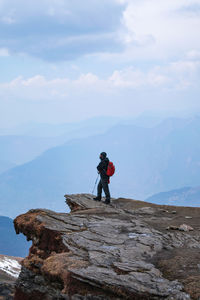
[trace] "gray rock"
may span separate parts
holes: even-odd
[[[69,214],[60,214],[50,211],[39,211],[33,210],[27,213],[27,217],[33,218],[32,232],[30,234],[30,223],[24,224],[20,215],[15,221],[17,229],[32,237],[34,247],[32,255],[42,261],[37,275],[34,269],[34,265],[29,264],[30,258],[25,260],[30,271],[24,267],[18,281],[18,289],[25,293],[29,291],[39,291],[51,299],[65,299],[69,296],[74,300],[83,299],[87,300],[92,299],[100,300],[105,299],[154,299],[183,300],[190,299],[190,295],[183,291],[184,285],[176,280],[170,280],[165,277],[160,269],[153,263],[152,259],[157,253],[175,248],[179,249],[185,245],[192,248],[200,249],[200,237],[189,233],[160,231],[149,225],[145,220],[149,217],[163,213],[163,209],[147,207],[127,211],[122,204],[113,199],[112,207],[93,200],[91,195],[79,195],[66,195],[66,201],[73,211]],[[76,290],[69,293],[69,277],[71,284],[75,284]],[[48,255],[42,259],[38,253],[42,250]],[[57,287],[51,283],[56,280]],[[44,249],[44,240],[46,244]]]

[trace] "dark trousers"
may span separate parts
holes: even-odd
[[[103,179],[105,178],[101,178],[97,187],[97,197],[101,199],[102,193],[102,188],[105,194],[106,198],[107,201],[110,201],[110,194],[108,184],[108,180],[107,178]]]

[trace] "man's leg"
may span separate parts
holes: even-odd
[[[102,184],[103,188],[106,198],[106,199],[105,203],[109,204],[110,202],[110,194],[109,190],[108,181],[107,179],[103,180],[102,179]]]
[[[101,201],[102,191],[102,187],[103,189],[102,182],[102,181],[101,178],[97,187],[97,199],[98,197]]]
[[[97,197],[93,198],[93,199],[97,201],[101,201],[102,189],[102,187],[101,178],[97,187]]]

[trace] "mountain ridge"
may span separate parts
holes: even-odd
[[[173,190],[159,193],[151,196],[146,199],[146,201],[156,203],[156,204],[179,205],[180,202],[182,206],[193,206],[200,207],[200,186],[196,186],[198,187],[185,187],[178,189]]]
[[[21,235],[18,237],[16,237],[13,225],[13,220],[9,218],[4,216],[0,216],[0,255],[4,255],[16,257],[24,257],[28,254],[28,250],[30,245],[25,239],[23,235]]]
[[[52,148],[47,151],[32,161],[9,171],[0,176],[0,183],[1,193],[0,200],[4,211],[4,215],[18,214],[31,208],[37,207],[39,203],[45,207],[54,210],[63,210],[62,198],[64,193],[87,192],[92,191],[96,177],[96,167],[99,153],[106,150],[110,159],[113,161],[116,167],[116,174],[111,180],[111,194],[115,197],[120,194],[124,197],[133,197],[139,199],[144,199],[153,194],[167,190],[175,189],[182,186],[197,186],[199,182],[200,171],[199,164],[200,143],[199,139],[200,117],[193,120],[181,120],[175,127],[176,120],[170,120],[167,125],[164,123],[156,127],[147,129],[129,125],[117,126],[111,129],[104,134],[75,140],[65,143],[61,146]],[[20,207],[16,207],[13,202],[13,212],[5,203],[12,203],[13,199],[20,203]],[[28,203],[26,199],[30,199]]]

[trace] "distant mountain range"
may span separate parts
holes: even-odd
[[[57,211],[66,209],[63,196],[66,193],[70,193],[91,192],[97,175],[96,170],[100,151],[106,151],[116,166],[116,174],[111,180],[111,192],[113,197],[131,197],[137,199],[144,199],[153,194],[161,192],[165,190],[172,190],[184,186],[198,186],[200,175],[200,117],[190,119],[169,119],[152,128],[143,128],[131,124],[127,125],[118,125],[113,127],[103,134],[85,138],[70,141],[60,146],[48,150],[32,161],[18,167],[11,169],[0,176],[0,187],[1,193],[0,198],[2,214],[14,217],[14,216],[31,208],[35,208],[39,207],[52,209]]]
[[[151,196],[146,199],[146,201],[157,204],[175,205],[178,206],[185,206],[200,207],[200,186],[192,188],[190,187],[186,187],[166,192],[162,192]]]
[[[0,130],[1,133],[0,138],[0,174],[16,166],[16,165],[20,165],[30,161],[40,155],[45,151],[50,148],[61,145],[70,140],[80,138],[85,138],[89,136],[103,133],[117,123],[120,119],[116,118],[101,117],[103,118],[92,119],[84,121],[78,123],[54,124],[39,124],[35,123],[17,127],[12,131],[19,135],[8,135],[9,130]],[[7,131],[7,135],[5,134]]]
[[[84,120],[79,122],[69,123],[68,122],[64,123],[57,124],[39,123],[31,122],[19,125],[13,128],[5,129],[0,129],[0,135],[3,136],[15,135],[16,136],[24,136],[42,138],[62,137],[66,136],[68,140],[68,138],[75,138],[79,137],[79,138],[91,135],[92,134],[102,133],[109,128],[123,121],[123,119],[118,117],[112,117],[102,116]],[[132,122],[132,119],[129,120],[131,121],[127,120],[128,122]],[[67,121],[67,116],[66,119]]]
[[[22,164],[29,161],[33,159],[39,155],[46,150],[61,143],[62,142],[59,143],[56,139],[50,138],[42,138],[26,136],[14,136],[11,135],[7,136],[0,136],[0,170],[2,169],[4,165],[8,162],[11,164]]]
[[[15,167],[16,165],[16,164],[5,160],[5,161],[0,159],[0,174],[10,169]]]
[[[28,255],[28,251],[30,247],[31,243],[26,241],[25,237],[21,234],[17,236],[14,229],[13,220],[7,217],[1,216],[0,217],[0,254],[5,255],[20,257],[24,257]]]

